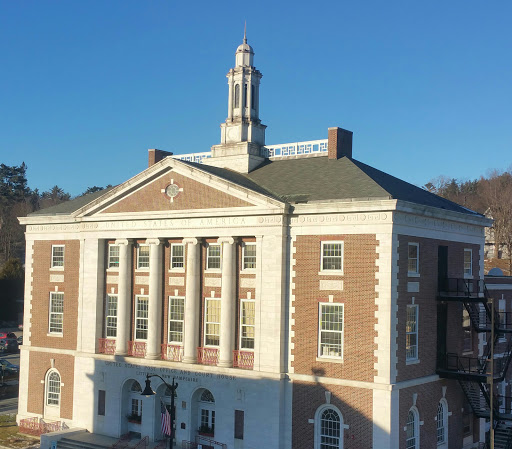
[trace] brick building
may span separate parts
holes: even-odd
[[[154,441],[161,439],[159,402],[170,403],[170,393],[156,377],[151,380],[157,396],[140,396],[147,373],[177,380],[175,440],[186,448],[198,443],[217,448],[332,448],[357,449],[468,448],[485,438],[485,413],[474,414],[458,380],[459,368],[453,369],[453,357],[478,360],[485,352],[485,331],[464,326],[464,305],[478,297],[480,310],[488,310],[487,299],[482,292],[485,217],[377,170],[352,157],[352,132],[330,127],[326,140],[265,146],[265,127],[259,119],[259,71],[253,67],[253,51],[245,39],[236,52],[236,66],[227,74],[229,89],[228,118],[221,126],[221,143],[205,153],[175,156],[159,150],[149,150],[149,168],[120,185],[43,210],[19,220],[26,225],[25,339],[21,354],[21,382],[18,419],[56,421],[114,438],[133,431]]]

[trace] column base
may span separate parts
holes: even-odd
[[[126,350],[121,350],[117,351],[116,349],[115,356],[120,356],[125,357],[129,354],[128,353]]]
[[[161,358],[161,354],[159,353],[155,354],[146,354],[145,359],[154,360],[160,360]]]
[[[219,360],[218,364],[216,365],[219,367],[224,367],[229,368],[233,366],[233,364],[232,360]]]
[[[184,356],[182,359],[182,363],[193,364],[197,364],[197,357],[190,357]]]

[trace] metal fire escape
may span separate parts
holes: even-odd
[[[447,278],[439,281],[438,294],[438,341],[437,372],[441,378],[457,379],[472,409],[475,416],[489,420],[492,416],[492,428],[491,437],[494,433],[494,449],[512,449],[512,422],[511,399],[497,394],[494,385],[504,379],[511,361],[512,347],[512,320],[507,320],[507,314],[498,313],[483,280],[474,280],[454,278]],[[447,338],[448,324],[449,303],[461,303],[469,315],[471,328],[479,334],[483,334],[486,342],[483,355],[479,357],[465,356],[452,352],[447,352]],[[492,447],[484,444],[485,449]]]

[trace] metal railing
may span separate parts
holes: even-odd
[[[62,423],[58,421],[45,420],[41,418],[35,417],[20,420],[19,428],[19,432],[30,435],[37,436],[48,433],[58,431],[62,429]]]
[[[179,345],[163,344],[161,346],[161,356],[162,360],[173,361],[181,361],[183,356],[183,346]]]
[[[445,296],[462,297],[486,297],[488,294],[484,280],[475,279],[453,278],[446,278],[439,281],[438,289],[439,293]]]
[[[128,344],[128,355],[130,356],[143,358],[146,354],[146,342],[142,341],[129,341]]]
[[[100,338],[99,341],[99,347],[98,352],[100,353],[114,355],[116,350],[116,340],[114,339]]]
[[[130,434],[129,432],[122,435],[121,436],[119,440],[112,444],[111,448],[114,449],[123,449],[127,447],[129,445],[130,441]]]
[[[217,365],[219,357],[219,352],[218,348],[198,347],[197,350],[197,363],[207,365]]]
[[[233,350],[233,367],[252,370],[254,367],[254,352],[238,350]]]
[[[149,442],[149,436],[146,436],[140,440],[133,448],[134,449],[138,449],[145,448],[148,446]]]

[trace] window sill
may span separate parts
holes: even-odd
[[[468,275],[470,274],[464,274],[464,279],[473,280],[474,278],[472,274]]]
[[[137,268],[135,269],[135,273],[149,273],[150,270],[149,267],[147,268]]]
[[[318,272],[318,275],[325,276],[343,276],[344,274],[342,270],[322,270]]]
[[[463,351],[462,354],[464,356],[472,355],[474,351],[472,350],[470,351]]]
[[[58,333],[54,332],[52,333],[47,333],[47,336],[50,337],[58,337],[62,338],[63,337],[63,333]]]
[[[206,274],[221,274],[222,272],[222,270],[220,269],[207,269],[203,272]]]
[[[335,363],[344,363],[343,358],[323,356],[321,357],[316,357],[316,361],[318,362]]]
[[[185,272],[185,268],[172,268],[167,271],[170,273],[180,273],[184,274]]]
[[[241,275],[248,274],[255,274],[257,273],[257,269],[253,268],[249,269],[250,268],[246,269],[242,269],[240,272]]]
[[[108,267],[106,270],[107,273],[115,273],[113,272],[118,273],[119,271],[119,267]]]
[[[406,365],[413,365],[418,364],[420,363],[420,359],[416,359],[412,360],[408,360],[406,361]]]
[[[58,266],[56,267],[50,267],[50,271],[64,271],[64,266]]]
[[[420,273],[412,272],[408,272],[408,277],[419,278],[420,278]]]

